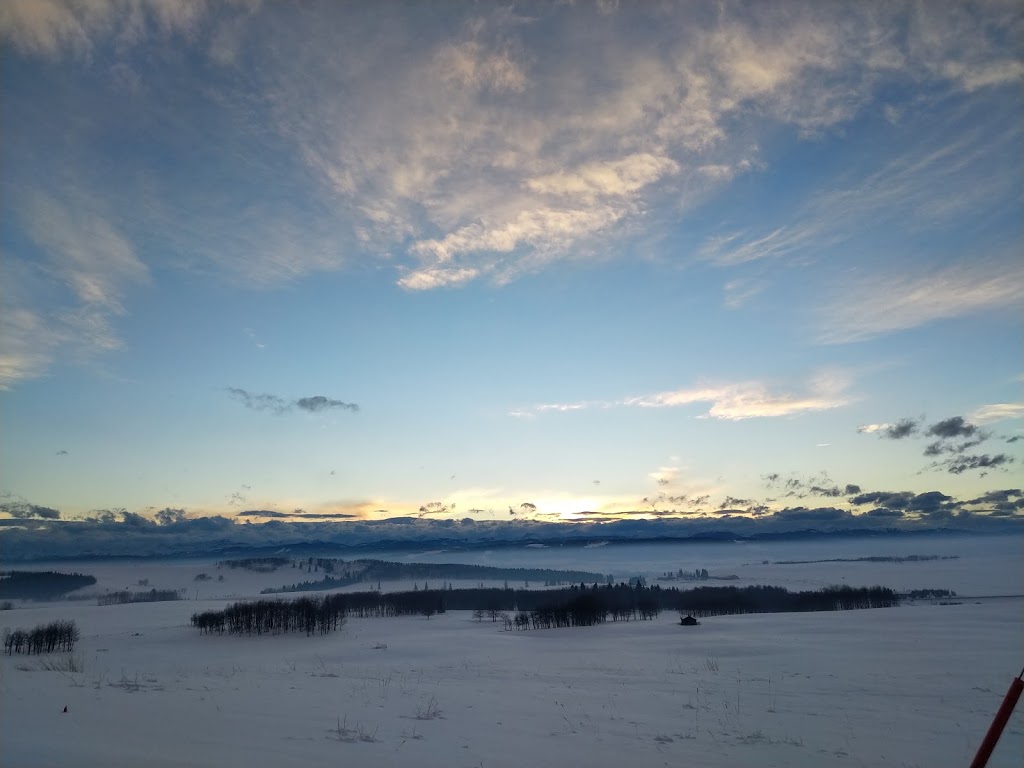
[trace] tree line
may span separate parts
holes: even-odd
[[[958,555],[909,555],[907,556],[869,556],[853,558],[835,558],[812,560],[792,560],[776,561],[772,564],[780,565],[811,564],[837,562],[859,562],[882,563],[925,562],[927,561],[960,559]]]
[[[253,558],[232,559],[221,561],[217,564],[220,567],[225,566],[231,569],[242,569],[257,572],[271,572],[284,567],[289,566],[296,567],[298,561],[289,558],[281,557],[257,557]]]
[[[583,592],[596,596],[598,604],[612,621],[650,618],[658,610],[681,611],[704,616],[739,613],[816,611],[897,606],[900,597],[893,590],[883,587],[859,587],[837,586],[811,591],[791,592],[782,587],[760,586],[723,586],[682,589],[675,587],[595,583],[590,586],[582,584],[555,590],[497,589],[458,589],[442,592],[447,610],[532,611],[569,604]]]
[[[94,576],[75,573],[68,574],[52,571],[12,571],[0,576],[0,598],[27,599],[37,601],[50,601],[59,599],[69,592],[87,586],[93,585],[97,582]]]
[[[610,616],[614,621],[635,619],[648,620],[656,618],[662,610],[656,599],[648,594],[641,594],[631,599],[623,593],[635,591],[626,586],[626,590],[582,588],[574,595],[562,601],[551,601],[531,610],[519,610],[513,617],[506,613],[499,614],[506,630],[545,629],[567,627],[590,626],[606,622]]]
[[[124,590],[105,594],[97,597],[97,605],[102,606],[127,604],[132,603],[172,601],[181,600],[181,592],[177,590],[158,590],[154,588],[148,591],[132,591]]]
[[[696,617],[730,614],[756,613],[829,611],[891,607],[899,604],[899,595],[893,590],[882,586],[866,587],[833,586],[811,591],[790,592],[781,587],[759,585],[743,587],[701,587],[685,591],[669,590],[668,600],[671,604],[671,608],[691,614]]]
[[[763,586],[735,587],[703,587],[686,590],[638,585],[594,585],[575,586],[565,590],[530,591],[526,590],[457,590],[444,594],[447,609],[474,609],[479,617],[486,615],[494,621],[503,620],[506,629],[533,629],[574,626],[588,626],[608,621],[650,620],[657,617],[660,611],[669,610],[704,616],[747,613],[824,611],[887,607],[898,605],[899,597],[893,590],[882,587],[860,587],[836,586],[813,591],[790,592],[784,588]],[[482,599],[484,604],[473,608]]]
[[[36,654],[49,653],[57,650],[71,652],[80,637],[79,629],[73,620],[57,620],[46,624],[40,624],[30,630],[5,628],[3,638],[4,652],[10,655],[16,653]]]
[[[903,596],[911,600],[922,599],[936,599],[956,597],[957,593],[954,591],[946,589],[916,589],[906,592]]]
[[[428,579],[441,580],[508,580],[525,583],[534,580],[552,583],[595,582],[612,582],[612,575],[583,571],[528,568],[509,568],[457,563],[406,563],[369,559],[347,560],[309,557],[305,560],[292,561],[292,565],[308,573],[325,573],[321,579],[304,581],[278,588],[263,589],[262,594],[328,590],[358,583]],[[224,565],[249,562],[257,566],[269,558],[246,561],[223,561]]]
[[[596,584],[551,590],[473,589],[421,590],[391,593],[374,591],[302,597],[294,600],[266,599],[232,604],[223,610],[194,613],[191,624],[205,634],[274,634],[303,631],[308,635],[323,634],[338,628],[347,617],[372,618],[419,615],[428,616],[452,610],[470,610],[478,620],[488,615],[492,621],[502,620],[506,629],[537,629],[594,625],[608,621],[651,620],[663,610],[674,610],[700,616],[749,613],[845,610],[897,606],[900,598],[893,590],[883,587],[829,587],[814,591],[792,592],[777,586],[705,587],[689,590],[657,586]]]

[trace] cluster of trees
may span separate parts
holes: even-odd
[[[123,591],[113,592],[102,595],[97,598],[97,605],[103,606],[145,602],[176,601],[181,599],[181,592],[177,590],[158,590],[154,588],[148,591]]]
[[[780,587],[702,587],[688,590],[623,584],[594,586],[581,585],[563,590],[536,591],[518,590],[456,590],[444,594],[447,609],[470,609],[476,611],[476,618],[490,617],[492,621],[504,620],[507,628],[523,629],[590,625],[607,621],[649,620],[656,617],[662,610],[679,611],[699,616],[761,612],[794,612],[886,607],[899,604],[899,596],[890,589],[882,587],[857,588],[842,586],[794,593]],[[515,613],[515,618],[507,619],[508,612]]]
[[[348,577],[337,578],[332,576],[325,576],[324,578],[313,581],[306,581],[280,587],[281,588],[265,588],[261,590],[261,594],[275,594],[296,592],[319,591],[323,591],[343,587],[357,582],[359,579]]]
[[[443,614],[448,608],[448,596],[452,595],[453,591],[423,589],[410,592],[383,593],[379,592],[366,592],[345,594],[348,615],[362,618],[369,617],[389,617],[413,615],[422,615],[428,618],[435,614]]]
[[[891,607],[899,604],[899,595],[891,589],[879,586],[868,587],[833,586],[812,591],[790,592],[784,588],[771,586],[750,586],[746,587],[701,587],[683,592],[668,589],[672,609],[691,614],[698,617],[728,614],[827,611]]]
[[[648,595],[641,595],[634,599],[622,600],[623,594],[615,594],[614,588],[607,587],[603,589],[581,589],[578,594],[564,602],[551,602],[531,611],[518,611],[513,618],[507,614],[502,614],[505,630],[546,629],[565,627],[590,626],[606,622],[610,615],[614,621],[635,619],[648,620],[656,618],[660,612],[660,607],[655,599]]]
[[[844,610],[895,606],[900,598],[891,588],[834,586],[814,591],[792,592],[780,587],[758,586],[740,587],[701,587],[689,590],[656,586],[596,584],[552,590],[474,589],[420,590],[392,593],[374,591],[302,597],[294,600],[262,600],[232,604],[222,611],[208,611],[192,615],[192,624],[204,633],[269,634],[299,631],[324,634],[340,626],[346,617],[375,618],[414,615],[429,616],[449,610],[471,610],[477,619],[503,620],[506,629],[534,629],[596,625],[608,621],[651,620],[663,610],[679,611],[698,616],[748,613]]]
[[[297,562],[289,558],[281,557],[260,557],[256,558],[233,559],[222,561],[218,563],[218,567],[224,566],[233,569],[242,569],[257,572],[272,572],[280,568],[288,566],[296,567]]]
[[[404,563],[374,560],[356,560],[355,564],[365,564],[369,580],[415,580],[420,579],[476,581],[485,580],[506,580],[516,582],[525,582],[530,580],[543,581],[586,582],[611,580],[611,576],[598,573],[582,571],[527,568],[505,568],[470,564],[428,563]]]
[[[10,655],[16,653],[36,654],[49,653],[57,650],[71,652],[80,637],[79,629],[73,620],[57,620],[46,624],[41,624],[30,630],[5,628],[3,638],[4,652]]]
[[[39,601],[58,600],[66,594],[77,589],[96,584],[96,577],[75,573],[69,574],[52,571],[11,571],[0,576],[0,598],[25,599]]]
[[[304,632],[309,636],[315,634],[327,634],[345,623],[345,603],[343,595],[330,595],[322,597],[303,597],[293,600],[262,600],[234,603],[219,611],[207,611],[193,614],[191,624],[205,634],[243,634],[248,635],[279,634],[293,632]]]
[[[957,596],[956,592],[948,589],[918,589],[908,591],[904,596],[909,599],[913,600],[918,599],[935,599],[955,597]]]
[[[666,581],[672,581],[676,580],[687,581],[697,581],[706,580],[712,578],[706,568],[697,568],[692,571],[680,569],[676,572],[667,571],[663,575],[658,577],[659,580]]]
[[[793,593],[781,587],[704,587],[690,590],[662,589],[658,586],[594,585],[588,589],[585,585],[573,588],[567,593],[539,592],[549,600],[538,607],[529,607],[531,602],[524,593],[516,592],[513,596],[518,609],[514,617],[500,613],[507,630],[581,626],[589,626],[611,620],[615,621],[636,619],[645,620],[656,618],[661,610],[674,610],[698,616],[763,612],[784,612],[846,610],[895,606],[900,598],[892,589],[881,587],[854,588],[843,586]]]
[[[473,610],[475,618],[481,619],[485,617],[497,622],[506,612],[536,612],[575,616],[569,619],[551,619],[551,626],[587,626],[610,618],[614,621],[626,621],[638,618],[647,619],[657,615],[662,607],[658,599],[660,588],[608,584],[601,586],[596,583],[589,587],[583,584],[559,589],[540,590],[483,588],[453,590],[443,593],[447,610]],[[591,621],[587,616],[599,609],[604,612],[600,621]],[[542,624],[547,623],[547,619],[540,619]]]
[[[543,581],[547,584],[583,582],[612,582],[612,575],[582,571],[522,568],[505,568],[467,564],[403,563],[370,559],[346,560],[311,557],[304,561],[294,561],[300,567],[304,566],[308,574],[322,571],[326,574],[322,579],[298,583],[274,589],[264,589],[262,594],[273,594],[290,592],[327,590],[358,583],[389,581],[428,580],[501,580],[527,583],[531,580]]]
[[[836,558],[813,560],[795,560],[777,561],[773,564],[783,565],[810,564],[836,562],[859,562],[882,563],[925,562],[927,561],[960,559],[958,555],[915,555],[904,556],[871,556],[852,558]]]

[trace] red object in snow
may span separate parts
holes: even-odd
[[[970,768],[985,768],[988,761],[1024,689],[1024,669],[1021,674],[1013,680],[1001,705],[972,763]]]

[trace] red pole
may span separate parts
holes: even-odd
[[[985,768],[988,761],[1019,699],[1024,688],[1024,669],[1021,674],[1013,680],[996,715],[972,763],[970,768]]]

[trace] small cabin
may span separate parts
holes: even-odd
[[[685,617],[681,617],[680,624],[684,626],[695,626],[701,624],[697,619],[690,615],[686,615]]]

